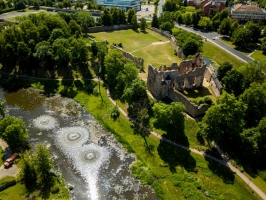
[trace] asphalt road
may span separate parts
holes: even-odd
[[[216,32],[212,32],[208,31],[208,32],[203,30],[197,29],[191,28],[193,27],[188,27],[184,25],[182,25],[176,24],[175,26],[183,29],[200,35],[203,37],[207,38],[207,39],[215,44],[226,51],[234,56],[240,60],[244,62],[248,62],[253,60],[249,57],[243,54],[227,45],[216,39],[219,36],[223,36]],[[215,39],[215,40],[213,39],[214,37]]]

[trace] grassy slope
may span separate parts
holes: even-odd
[[[262,54],[262,50],[257,50],[250,56],[254,59],[261,60],[266,60],[266,55],[264,55]]]
[[[224,51],[215,45],[208,41],[206,42],[204,42],[202,56],[203,54],[203,56],[215,61],[219,64],[221,64],[226,61],[232,63],[234,68],[237,68],[244,64],[242,62],[230,54]]]
[[[178,174],[191,175],[195,176],[198,181],[202,185],[196,191],[200,199],[207,199],[202,193],[207,191],[218,199],[222,199],[222,195],[226,199],[259,199],[251,193],[250,189],[245,187],[245,183],[228,170],[229,169],[212,161],[206,160],[201,156],[191,153],[170,145],[165,145],[156,138],[152,136],[146,138],[146,142],[133,128],[133,124],[127,120],[124,116],[120,115],[119,120],[113,121],[110,117],[110,109],[112,106],[106,95],[104,88],[101,89],[104,102],[103,104],[99,96],[98,97],[80,92],[74,99],[84,105],[92,113],[96,119],[98,121],[113,132],[120,141],[125,144],[124,146],[134,151],[138,159],[142,160],[151,170],[154,175],[158,178],[160,186],[164,194],[160,196],[164,199],[184,199],[183,194],[187,194],[188,191],[192,183],[186,182],[185,181],[175,184],[179,187],[174,186],[173,178],[174,170]],[[197,173],[193,172],[187,173],[191,167],[196,169]],[[148,151],[145,144],[151,147],[151,153]],[[164,165],[166,163],[169,165]]]

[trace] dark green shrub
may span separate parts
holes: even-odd
[[[132,174],[136,177],[140,179],[142,184],[152,184],[153,180],[153,174],[151,170],[142,162],[139,160],[133,164],[130,169],[131,169]]]

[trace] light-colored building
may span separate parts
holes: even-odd
[[[261,8],[256,5],[250,5],[236,4],[231,10],[231,18],[240,21],[262,21],[266,19],[266,10]]]
[[[97,0],[97,2],[98,4],[103,6],[107,8],[115,7],[121,9],[125,10],[126,11],[130,9],[135,9],[136,11],[140,11],[141,9],[141,7],[140,0]]]

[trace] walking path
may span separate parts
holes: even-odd
[[[155,132],[145,127],[144,128],[145,130],[154,136],[170,144],[188,151],[191,152],[198,154],[213,160],[229,168],[234,172],[245,182],[246,182],[249,187],[254,191],[264,200],[266,200],[266,194],[262,191],[247,177],[238,169],[232,165],[226,157],[222,155],[223,159],[224,160],[221,160],[202,151],[198,151],[197,149],[190,148],[177,143],[171,141],[167,139]],[[103,83],[106,85],[107,91],[107,95],[112,104],[118,106],[119,110],[128,120],[137,125],[140,126],[140,124],[129,116],[128,115],[123,109],[119,107],[116,103],[111,97],[109,89],[109,85],[107,83]],[[61,79],[54,79],[44,78],[30,77],[25,75],[21,76],[22,75],[17,75],[14,77],[26,79],[45,80],[63,80]],[[86,78],[82,80],[88,80],[98,81],[98,79],[96,78],[88,79]],[[82,79],[63,79],[66,80],[80,80]],[[0,72],[1,73],[7,75],[9,74],[1,71]]]

